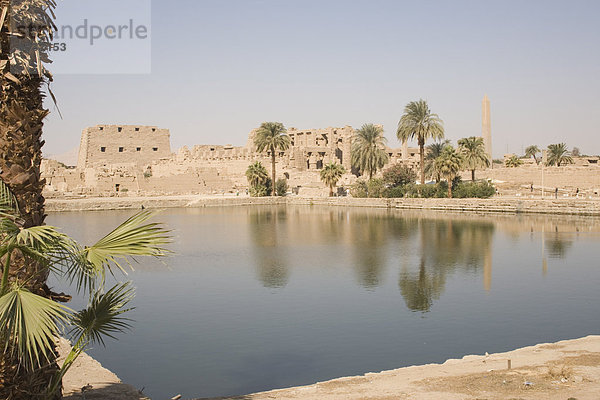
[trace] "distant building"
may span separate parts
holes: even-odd
[[[97,126],[85,128],[82,133],[77,166],[82,169],[102,165],[125,164],[146,164],[172,156],[170,145],[170,134],[168,129],[160,129],[154,126],[120,125],[97,125]]]

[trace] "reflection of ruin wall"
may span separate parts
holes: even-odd
[[[82,168],[105,164],[109,165],[121,163],[134,163],[138,164],[147,163],[164,158],[171,157],[170,140],[169,130],[151,126],[113,125],[100,125],[83,129],[78,160],[78,168]]]

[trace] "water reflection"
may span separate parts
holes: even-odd
[[[259,279],[266,288],[281,288],[287,285],[289,277],[289,271],[286,260],[285,238],[281,237],[282,233],[285,228],[286,213],[284,209],[273,210],[263,209],[257,209],[249,213],[249,218],[250,238],[253,243],[252,250],[254,254],[254,259]]]

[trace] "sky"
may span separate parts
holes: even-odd
[[[390,147],[400,147],[395,134],[398,121],[407,102],[425,98],[432,110],[444,121],[446,137],[455,143],[462,137],[481,135],[481,100],[486,93],[491,101],[493,151],[495,158],[512,152],[521,153],[526,146],[565,142],[587,154],[600,154],[600,1],[506,0],[489,1],[283,0],[148,0],[145,11],[123,0],[123,11],[114,19],[148,18],[149,30],[147,51],[98,50],[109,63],[72,72],[57,63],[52,89],[57,98],[62,119],[51,102],[46,103],[51,112],[45,124],[45,154],[61,154],[78,147],[82,128],[99,124],[128,124],[153,125],[170,129],[172,149],[197,144],[245,144],[249,131],[265,121],[278,121],[299,129],[351,126],[357,128],[366,123],[382,124]],[[75,7],[57,6],[58,19],[99,18],[98,0]],[[142,64],[124,73],[116,73],[109,66],[126,66],[128,53]]]

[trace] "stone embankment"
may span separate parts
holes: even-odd
[[[444,211],[478,213],[511,213],[550,214],[592,216],[600,216],[600,200],[591,200],[571,198],[543,199],[497,197],[490,199],[372,199],[344,197],[326,198],[322,197],[312,198],[292,196],[288,197],[275,197],[253,198],[245,196],[181,196],[132,197],[79,198],[71,199],[49,199],[46,203],[46,210],[50,212],[137,209],[177,208],[194,207],[265,205],[306,205],[403,209]]]

